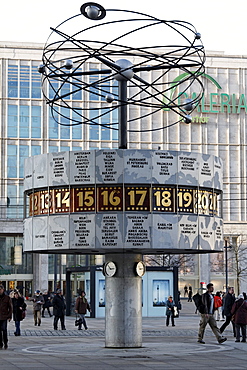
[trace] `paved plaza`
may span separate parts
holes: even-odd
[[[175,323],[175,327],[165,327],[165,318],[143,318],[143,348],[119,349],[105,348],[104,332],[105,319],[87,319],[89,329],[80,331],[74,326],[74,317],[66,317],[66,331],[59,330],[54,331],[52,326],[53,318],[47,317],[42,319],[41,327],[35,327],[33,323],[32,310],[29,303],[27,318],[23,321],[21,326],[22,336],[14,337],[14,322],[9,323],[9,349],[0,351],[0,369],[6,370],[21,369],[33,369],[38,370],[49,369],[60,370],[99,369],[103,370],[122,369],[132,370],[145,369],[206,369],[247,369],[247,343],[235,343],[230,325],[225,332],[228,339],[222,346],[218,344],[210,329],[206,330],[205,345],[197,343],[199,316],[194,313],[195,309],[194,304],[183,301],[183,309],[180,316]]]

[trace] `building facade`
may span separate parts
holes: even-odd
[[[23,217],[24,213],[23,190],[24,159],[30,156],[51,152],[111,148],[118,148],[118,132],[102,126],[84,124],[71,127],[61,126],[57,124],[42,96],[41,77],[37,69],[41,61],[43,45],[37,44],[0,42],[0,60],[1,76],[0,95],[1,129],[1,152],[0,170],[1,174],[0,213],[0,278],[9,290],[16,286],[24,286],[26,294],[30,294],[32,289],[41,289],[54,288],[53,280],[58,276],[61,281],[65,280],[65,267],[87,264],[87,256],[76,256],[32,255],[22,253],[23,237]],[[247,56],[228,56],[218,52],[207,52],[206,73],[201,77],[205,87],[204,97],[192,114],[192,124],[187,124],[183,122],[170,126],[177,119],[174,112],[163,109],[138,121],[129,123],[128,149],[156,149],[181,151],[210,154],[221,157],[224,165],[224,193],[222,203],[224,223],[224,234],[228,239],[227,249],[230,260],[228,266],[228,280],[231,285],[236,285],[239,276],[242,291],[247,290],[244,274],[245,265],[244,251],[247,246],[246,173],[247,135],[246,131],[247,95]],[[191,285],[194,290],[203,282],[213,281],[217,289],[222,290],[225,285],[225,253],[196,255],[189,259],[184,259],[180,264],[180,291],[186,285]],[[93,88],[83,95],[79,92],[68,97],[76,107],[82,104],[93,106],[98,112],[108,104],[105,99],[95,94]],[[110,122],[114,124],[118,122],[116,110],[100,118],[100,123],[106,125]],[[129,112],[130,117],[140,116],[141,107],[130,107]],[[150,82],[155,76],[154,72],[142,72],[141,77]],[[180,100],[196,96],[196,86],[194,92],[191,88],[186,95],[181,93]],[[238,248],[243,255],[236,272],[236,252]],[[171,82],[178,77],[179,72],[172,70],[168,78]],[[96,70],[100,68],[99,62],[88,64],[89,69]],[[61,106],[61,123],[68,123],[70,117],[64,117]],[[116,91],[116,85],[108,86],[109,92]],[[89,77],[88,83],[93,83],[97,75]],[[47,94],[52,94],[47,86],[43,86]],[[141,129],[158,129],[159,130],[142,132]],[[65,85],[63,89],[66,94],[70,87]],[[75,275],[76,287],[79,284]]]

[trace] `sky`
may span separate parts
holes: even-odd
[[[99,3],[106,9],[123,9],[137,11],[167,20],[180,20],[192,23],[201,35],[205,50],[212,51],[220,51],[228,54],[247,55],[246,28],[246,20],[247,2],[243,0],[209,0],[205,1],[191,0],[178,0],[174,1],[160,0],[145,1],[141,0],[99,0]],[[9,0],[1,2],[0,23],[0,41],[36,42],[45,43],[50,33],[50,27],[55,27],[63,21],[70,17],[80,13],[80,7],[88,1],[76,0],[44,0],[40,1],[28,0]]]

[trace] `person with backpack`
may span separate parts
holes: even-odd
[[[205,344],[205,342],[203,339],[206,326],[209,324],[215,336],[219,343],[220,344],[221,344],[227,340],[227,338],[222,336],[220,331],[217,325],[216,321],[214,317],[214,297],[213,295],[214,287],[212,283],[208,283],[210,284],[207,284],[207,290],[201,297],[201,305],[199,311],[201,314],[201,319],[199,325],[198,339],[198,343]]]

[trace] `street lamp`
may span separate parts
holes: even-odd
[[[226,290],[227,292],[228,284],[228,249],[230,249],[233,247],[230,245],[228,245],[228,238],[225,238],[225,243],[224,247],[225,253],[225,276]]]

